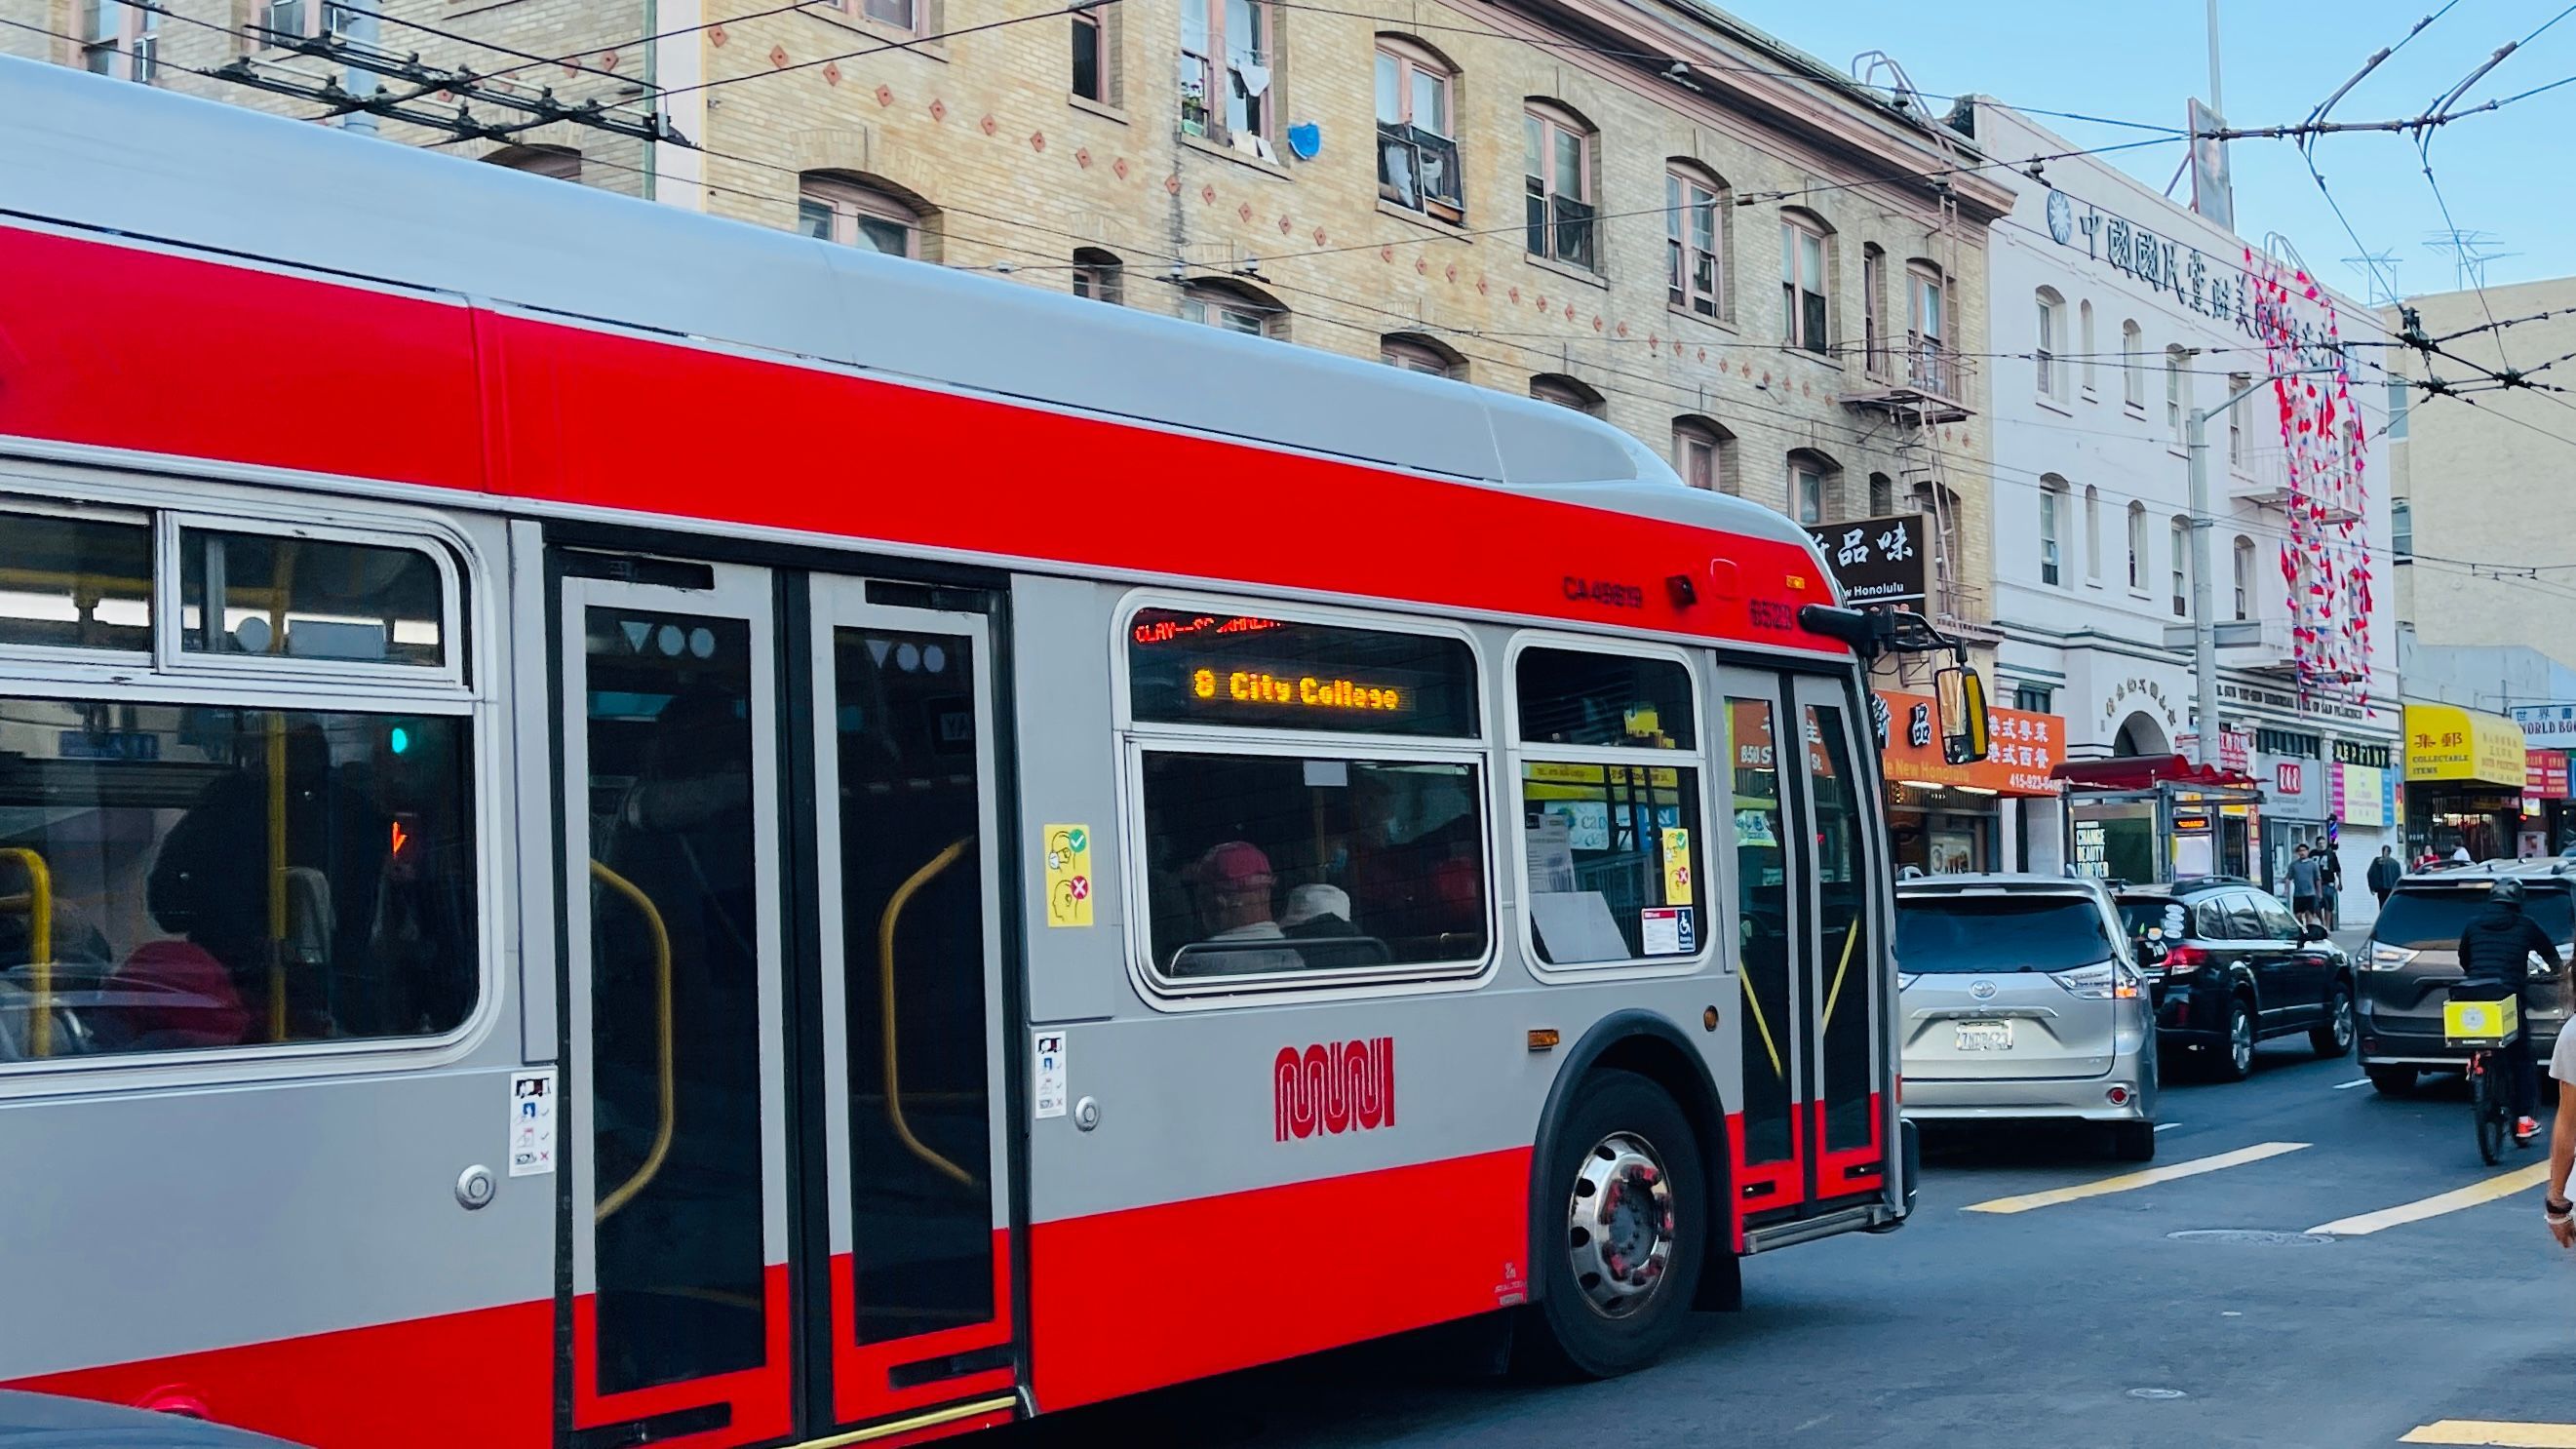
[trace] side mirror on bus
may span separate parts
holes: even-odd
[[[1953,766],[1985,760],[1990,749],[1990,720],[1982,678],[1971,668],[1956,665],[1940,670],[1935,676],[1935,690],[1944,760]]]

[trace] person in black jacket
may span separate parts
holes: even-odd
[[[2494,982],[2517,998],[2523,998],[2529,985],[2531,960],[2535,956],[2554,973],[2562,963],[2551,937],[2523,913],[2525,890],[2520,879],[2505,878],[2494,882],[2486,909],[2465,928],[2457,950],[2465,978]],[[2512,1082],[2516,1141],[2527,1143],[2537,1131],[2538,1086],[2526,1029],[2497,1053],[2497,1066]],[[2519,1001],[2523,1020],[2530,1020],[2530,1001]]]
[[[2392,847],[2383,846],[2381,854],[2370,863],[2366,876],[2366,885],[2375,897],[2379,908],[2385,910],[2388,898],[2404,874],[2403,866],[2393,857]]]

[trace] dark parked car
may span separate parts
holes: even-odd
[[[296,1449],[281,1440],[186,1417],[76,1399],[0,1390],[0,1449],[158,1449]]]
[[[2351,1050],[2355,1035],[2355,984],[2350,960],[2318,927],[2301,924],[2284,903],[2249,880],[2206,876],[2166,885],[2121,888],[2116,898],[2132,939],[2155,938],[2163,946],[2163,960],[2151,967],[2161,1042],[2208,1063],[2226,1080],[2241,1080],[2250,1072],[2258,1040],[2305,1031],[2319,1056],[2339,1057]]]
[[[2441,1016],[2449,985],[2463,978],[2456,948],[2466,925],[2485,909],[2495,880],[2510,877],[2522,880],[2526,894],[2525,914],[2557,944],[2562,961],[2576,937],[2576,864],[2566,860],[2533,860],[2440,867],[2404,876],[2376,920],[2361,953],[2360,1033],[2361,1060],[2377,1091],[2396,1095],[2411,1090],[2421,1069],[2463,1069],[2467,1052],[2446,1047]],[[2568,1013],[2568,973],[2554,961],[2545,972],[2536,964],[2526,994],[2525,1029],[2544,1059]]]

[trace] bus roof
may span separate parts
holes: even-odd
[[[147,87],[119,84],[60,67],[0,57],[0,208],[22,215],[554,314],[844,365],[870,373],[1513,489],[1704,528],[1806,545],[1804,532],[1769,508],[1682,486],[1667,464],[1629,434],[1566,408],[1300,346],[1287,346],[983,275],[907,261]]]

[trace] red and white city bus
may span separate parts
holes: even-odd
[[[189,1412],[320,1445],[905,1444],[1448,1320],[1511,1315],[1523,1351],[1591,1375],[1641,1364],[1693,1308],[1731,1305],[1743,1255],[1904,1218],[1885,855],[1859,630],[1800,531],[1770,511],[1685,489],[1623,434],[1561,409],[16,61],[0,69],[0,781],[0,1384]]]

